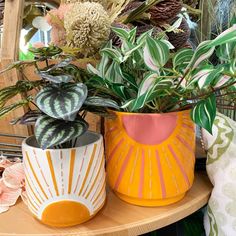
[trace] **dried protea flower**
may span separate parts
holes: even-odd
[[[194,8],[196,8],[198,6],[199,2],[199,0],[183,0],[183,3],[188,5]]]
[[[121,13],[123,15],[128,14],[135,10],[136,9],[141,5],[142,5],[142,2],[137,1],[133,1],[133,2],[128,3],[124,9]]]
[[[183,18],[179,28],[180,32],[171,32],[167,33],[169,40],[175,48],[176,49],[182,48],[185,45],[189,38],[191,32],[189,27],[187,21]]]
[[[117,47],[121,46],[122,41],[121,41],[120,37],[118,37],[112,30],[109,37],[110,40],[112,40],[112,44],[115,46],[119,46]],[[114,23],[113,22],[112,27],[121,28],[126,30],[130,30],[132,28],[128,26],[128,25],[120,23]]]
[[[164,34],[162,29],[160,27],[156,26],[155,26],[148,24],[142,23],[144,24],[141,24],[137,25],[137,37],[146,32],[152,29],[153,29],[152,36],[154,37],[161,33],[163,33]]]
[[[149,13],[151,14],[151,20],[157,25],[159,25],[163,23],[163,22],[168,23],[174,19],[181,10],[182,6],[182,1],[180,0],[164,0],[166,1],[162,1],[149,9]]]
[[[74,4],[72,9],[65,15],[64,24],[66,31],[67,35],[68,45],[80,49],[81,53],[87,56],[87,55],[92,54],[98,50],[109,38],[111,24],[108,13],[106,12],[101,4],[97,3],[83,2],[85,3],[78,3]]]
[[[189,40],[181,47],[183,48],[187,48],[192,49],[193,47],[190,41]]]
[[[72,4],[76,3],[91,2],[100,3],[105,9],[107,7],[108,1],[106,0],[66,0],[66,2],[67,4],[72,3]]]

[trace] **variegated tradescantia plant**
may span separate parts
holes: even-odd
[[[234,25],[214,39],[203,42],[194,50],[190,49],[183,49],[175,53],[170,50],[172,46],[168,41],[162,38],[152,38],[152,31],[149,31],[136,38],[136,29],[129,30],[114,28],[113,30],[120,38],[122,42],[121,48],[115,47],[109,42],[100,52],[102,58],[99,64],[96,68],[91,65],[88,65],[89,72],[94,75],[90,80],[91,84],[96,84],[96,88],[100,96],[108,96],[119,104],[119,111],[146,113],[160,113],[178,111],[191,109],[192,120],[196,123],[210,132],[212,132],[212,126],[216,113],[217,106],[223,105],[217,103],[217,97],[225,97],[229,108],[236,109],[232,104],[235,104],[236,98],[236,89],[234,85],[236,84],[236,25]],[[209,59],[214,52],[222,59],[222,63],[217,65],[211,64]],[[104,88],[111,91],[106,95]]]
[[[38,49],[34,48],[30,50],[36,55],[36,60],[25,62],[16,62],[12,64],[4,71],[16,68],[21,71],[23,80],[18,81],[16,85],[4,88],[0,90],[0,118],[17,108],[32,103],[35,109],[28,112],[22,117],[17,118],[13,123],[30,124],[35,123],[35,135],[38,143],[41,148],[58,148],[73,147],[76,138],[83,134],[88,128],[88,124],[84,119],[86,111],[96,111],[96,107],[104,107],[117,108],[117,104],[112,101],[108,98],[100,98],[94,94],[94,89],[90,89],[86,84],[87,79],[85,71],[72,64],[72,58],[62,54],[62,50],[57,47],[51,46]],[[40,80],[32,81],[28,80],[23,72],[22,68],[34,65],[37,73]],[[8,101],[13,98],[18,94],[25,94],[33,90],[36,96],[30,96],[20,101],[9,105]],[[49,65],[49,59],[56,59],[61,61],[57,64]],[[45,61],[46,68],[39,69],[38,63]]]

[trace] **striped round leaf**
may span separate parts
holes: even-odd
[[[91,96],[93,97],[88,97],[85,102],[85,105],[92,106],[104,107],[108,107],[112,108],[119,109],[119,106],[116,101],[106,98],[104,98],[96,96]]]
[[[28,49],[28,50],[36,56],[41,57],[51,57],[61,53],[62,51],[63,50],[58,47],[54,46],[49,46],[49,47],[33,48],[35,47]]]
[[[40,111],[36,110],[31,110],[29,111],[22,116],[18,118],[11,120],[11,124],[14,125],[18,123],[20,124],[27,125],[34,125],[38,118],[42,113]]]
[[[69,57],[61,61],[57,64],[54,65],[54,66],[47,70],[48,71],[46,72],[51,71],[55,69],[64,67],[69,65],[73,59],[72,57]]]
[[[38,75],[42,77],[42,78],[55,83],[67,83],[73,79],[73,76],[72,76],[68,74],[52,75],[47,72],[43,71],[39,71],[41,72],[38,72]]]
[[[49,116],[58,119],[73,121],[75,118],[77,113],[80,109],[84,102],[87,96],[87,86],[81,83],[76,84],[72,83],[67,84],[59,84],[61,85],[52,84],[42,89],[37,95],[35,99],[36,103],[40,110],[47,114]]]
[[[55,146],[56,145],[62,144],[72,139],[80,136],[85,132],[86,132],[88,128],[88,124],[83,120],[79,118],[73,121],[74,122],[61,120],[54,119],[46,115],[41,115],[38,119],[35,125],[35,135],[38,143],[42,149],[44,149]]]

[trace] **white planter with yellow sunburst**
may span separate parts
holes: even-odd
[[[104,153],[103,140],[101,135],[91,132],[87,132],[79,138],[74,148],[64,149],[49,149],[43,150],[38,147],[34,137],[30,137],[23,142],[24,167],[26,176],[26,188],[28,199],[28,206],[33,215],[43,223],[52,226],[62,227],[75,225],[86,221],[93,217],[104,205],[106,196],[105,185]]]

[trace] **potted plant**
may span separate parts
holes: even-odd
[[[105,175],[103,155],[103,140],[101,135],[93,132],[87,131],[88,125],[84,118],[87,110],[93,109],[95,112],[97,106],[103,106],[114,107],[109,99],[105,99],[94,97],[93,91],[88,88],[84,82],[83,71],[71,63],[72,58],[62,54],[60,48],[53,46],[36,49],[32,47],[31,51],[35,56],[36,60],[25,62],[16,62],[9,66],[6,70],[16,68],[20,70],[29,65],[34,65],[39,79],[35,81],[31,81],[24,77],[14,85],[0,90],[0,118],[13,110],[30,103],[32,108],[22,117],[18,118],[12,122],[32,125],[35,121],[35,135],[24,140],[22,145],[24,161],[24,169],[26,177],[26,190],[28,198],[28,207],[35,217],[44,223],[53,226],[71,226],[85,221],[91,218],[101,209],[105,202],[106,193],[105,188]],[[9,100],[15,97],[18,93],[22,94],[31,93],[32,95],[19,101]],[[53,58],[57,58],[58,64],[49,65],[48,61]],[[45,68],[40,69],[37,63],[45,61]]]
[[[106,120],[105,127],[106,160],[108,181],[110,186],[121,199],[133,204],[145,206],[158,206],[170,204],[182,199],[187,191],[191,188],[194,177],[195,147],[195,123],[211,133],[213,122],[215,118],[217,105],[216,98],[228,96],[228,99],[235,99],[235,57],[225,63],[213,66],[208,60],[216,50],[219,57],[226,51],[221,49],[235,42],[236,36],[236,24],[212,40],[203,42],[195,50],[185,49],[175,52],[171,50],[172,46],[167,40],[160,37],[152,37],[152,29],[136,38],[136,28],[129,30],[114,28],[113,30],[120,38],[122,42],[121,47],[115,47],[109,42],[100,52],[102,59],[96,68],[88,64],[88,69],[93,76],[89,81],[96,87],[98,95],[108,97],[119,104],[119,109],[109,110],[115,118]],[[109,94],[104,91],[108,89]]]

